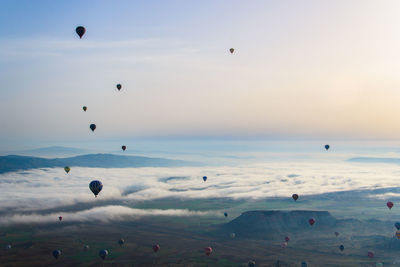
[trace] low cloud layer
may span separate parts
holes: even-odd
[[[123,206],[115,206],[111,205],[109,206],[98,207],[86,210],[75,212],[52,213],[43,215],[35,213],[22,215],[23,214],[17,214],[9,216],[4,216],[0,217],[0,225],[20,224],[41,223],[53,223],[58,221],[58,216],[63,215],[63,222],[80,222],[99,221],[103,222],[127,220],[135,220],[147,216],[172,216],[176,217],[213,215],[212,213],[195,211],[171,209],[164,210],[158,209],[149,209],[145,210],[141,209],[136,209]]]
[[[190,167],[168,168],[135,168],[113,169],[89,168],[71,168],[70,174],[66,174],[62,168],[42,169],[20,172],[8,173],[0,175],[0,199],[1,203],[0,212],[13,215],[9,218],[0,220],[0,224],[21,221],[40,221],[53,220],[57,214],[42,214],[55,212],[58,208],[80,203],[80,209],[85,209],[69,215],[72,220],[84,221],[90,218],[98,219],[93,214],[104,208],[109,209],[106,220],[117,219],[126,216],[136,216],[156,214],[161,214],[168,211],[143,211],[120,206],[115,210],[105,205],[124,205],[124,200],[128,203],[135,201],[146,201],[163,198],[172,197],[183,199],[213,198],[256,199],[271,197],[289,197],[294,193],[306,195],[357,189],[372,189],[398,186],[398,177],[400,173],[398,166],[383,164],[369,165],[338,161],[332,163],[322,162],[302,162],[271,162],[259,164],[246,164],[233,167]],[[103,189],[96,199],[87,186],[94,179],[100,180],[104,185]],[[208,176],[207,182],[203,181],[202,176]],[[181,211],[172,210],[168,212],[177,213]],[[182,211],[182,214],[191,213],[188,211]],[[31,213],[37,213],[42,215],[36,215]]]

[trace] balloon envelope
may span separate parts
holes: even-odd
[[[103,186],[101,182],[97,180],[92,181],[89,185],[90,190],[91,190],[95,196],[96,198],[97,196],[101,190],[102,190]]]
[[[256,265],[255,261],[249,261],[248,263],[248,267],[255,267]]]
[[[228,213],[226,212],[224,212],[224,216],[227,217],[228,217]]]
[[[229,50],[231,54],[234,52],[234,48],[230,48]]]
[[[400,239],[400,230],[397,230],[395,234],[398,239]]]
[[[342,245],[340,245],[339,248],[342,252],[344,250],[344,246]]]
[[[286,243],[287,242],[291,241],[290,240],[290,239],[287,235],[285,238]]]
[[[334,233],[336,237],[339,236],[339,232],[334,232]]]
[[[160,247],[158,244],[156,244],[152,246],[153,250],[155,253],[159,251]]]
[[[83,111],[87,112],[85,111],[87,111],[87,107],[85,106],[82,107]]]
[[[390,210],[394,205],[394,203],[390,201],[388,203],[387,201],[387,206]]]
[[[90,128],[92,131],[93,133],[96,128],[96,125],[94,124],[90,124]]]
[[[117,84],[116,86],[119,91],[121,90],[122,86],[121,84]]]
[[[85,34],[86,30],[83,26],[79,26],[76,28],[76,32],[80,38],[81,39],[84,34]]]
[[[400,230],[400,222],[396,222],[395,225],[396,229],[399,230]]]
[[[124,152],[126,150],[126,146],[124,145],[121,147]]]
[[[307,267],[308,266],[307,262],[302,262],[301,265],[301,267]]]
[[[118,243],[121,247],[123,245],[125,241],[124,242],[124,238],[123,240],[122,238],[118,240]]]
[[[57,217],[59,218],[59,221],[62,221],[62,216]]]
[[[212,248],[210,247],[206,247],[207,248],[204,248],[205,253],[208,257],[212,252]]]
[[[329,144],[325,145],[325,149],[327,150],[331,147],[328,145]]]
[[[102,250],[100,250],[99,253],[100,258],[104,260],[108,255],[108,251],[104,249]]]
[[[298,194],[293,194],[292,197],[296,202],[299,197]]]
[[[282,248],[286,248],[288,244],[287,242],[283,242],[281,245]]]
[[[52,254],[54,257],[54,258],[58,259],[61,254],[61,251],[59,250],[54,250],[52,253]]]
[[[374,253],[372,252],[368,252],[367,255],[369,258],[373,258],[374,257]]]
[[[70,170],[70,167],[66,166],[67,167],[64,167],[65,172],[68,174]]]
[[[309,218],[309,223],[312,227],[313,224],[315,224],[315,219],[311,218],[310,220]]]
[[[203,176],[203,180],[204,182],[208,179],[207,178],[206,176]]]

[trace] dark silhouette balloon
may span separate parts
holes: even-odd
[[[203,181],[206,182],[207,178],[207,176],[203,176]]]
[[[367,253],[367,255],[369,258],[373,258],[374,257],[374,253],[370,251]]]
[[[96,180],[92,181],[89,185],[90,190],[92,191],[96,198],[98,194],[99,194],[103,187],[103,185],[100,181]]]
[[[293,194],[292,197],[296,202],[299,197],[298,194]]]
[[[61,251],[59,250],[55,250],[52,252],[52,254],[56,260],[57,259],[60,257],[61,253]]]
[[[119,92],[121,90],[122,86],[121,84],[117,84],[116,86]]]
[[[156,253],[160,250],[160,246],[157,244],[156,244],[152,246],[153,251]]]
[[[331,147],[328,145],[329,144],[325,145],[325,149],[327,150]]]
[[[248,267],[255,267],[256,265],[255,261],[249,261],[248,263]]]
[[[123,238],[122,238],[118,240],[118,243],[121,247],[125,242]]]
[[[308,219],[310,220],[308,221],[311,226],[315,224],[315,222],[316,222],[314,218],[310,218],[312,219]]]
[[[302,262],[301,265],[301,267],[307,267],[308,266],[307,262]]]
[[[396,229],[399,230],[400,230],[400,222],[396,222],[395,225]]]
[[[212,248],[210,247],[206,247],[207,248],[204,248],[205,253],[208,257],[212,252]]]
[[[92,131],[93,133],[96,128],[96,125],[94,124],[90,124],[90,128]]]
[[[234,52],[234,48],[230,48],[229,50],[232,55]]]
[[[60,222],[61,220],[62,222],[63,217],[61,216],[58,217]]]
[[[102,250],[100,250],[99,253],[100,258],[103,260],[108,256],[108,251],[104,249]]]
[[[339,246],[340,251],[343,251],[344,250],[344,246],[342,245]]]
[[[228,213],[226,212],[224,212],[224,216],[227,217],[228,217]]]
[[[334,232],[335,236],[338,237],[339,236],[339,232]]]
[[[87,107],[85,106],[82,107],[83,111],[87,112],[85,111],[87,111]]]
[[[126,146],[124,144],[122,147],[123,152],[124,151],[126,150]]]
[[[84,34],[85,34],[86,30],[83,26],[79,26],[76,28],[76,32],[80,38],[81,39]]]
[[[285,238],[286,243],[287,242],[291,241],[290,240],[290,239],[287,235]]]
[[[68,174],[70,172],[70,168],[71,167],[67,166],[65,167],[64,168],[65,172]]]
[[[394,205],[394,203],[390,201],[388,202],[386,203],[388,204],[386,204],[389,209],[391,209]]]

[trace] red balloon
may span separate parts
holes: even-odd
[[[287,242],[283,242],[281,245],[282,248],[286,248],[288,244]]]
[[[286,243],[287,241],[288,243],[290,239],[287,235],[285,238]]]
[[[388,203],[387,201],[387,206],[390,210],[394,205],[394,203],[390,201]]]
[[[59,218],[59,221],[62,221],[62,216],[57,217]]]
[[[206,247],[207,248],[204,248],[205,253],[208,257],[212,252],[212,248],[210,247]]]
[[[157,253],[160,248],[161,247],[157,244],[154,244],[156,245],[152,245],[154,246],[152,247],[154,252],[156,253],[156,251]]]
[[[367,255],[368,255],[369,258],[373,258],[374,257],[374,253],[369,251]]]
[[[311,218],[312,219],[308,219],[310,220],[308,221],[311,226],[314,224],[315,224],[315,219]]]

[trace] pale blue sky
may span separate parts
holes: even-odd
[[[242,137],[308,139],[397,139],[400,134],[400,89],[400,20],[397,12],[400,7],[399,1],[168,1],[0,1],[0,118],[2,147],[15,143],[76,142],[111,140],[123,140],[146,137]],[[80,41],[74,31],[79,24],[87,28],[87,34]],[[88,127],[91,122],[99,126],[93,135]],[[124,85],[120,93],[115,88],[116,83]],[[82,113],[82,105],[88,105],[88,113]],[[231,47],[237,49],[232,56],[227,50]]]

